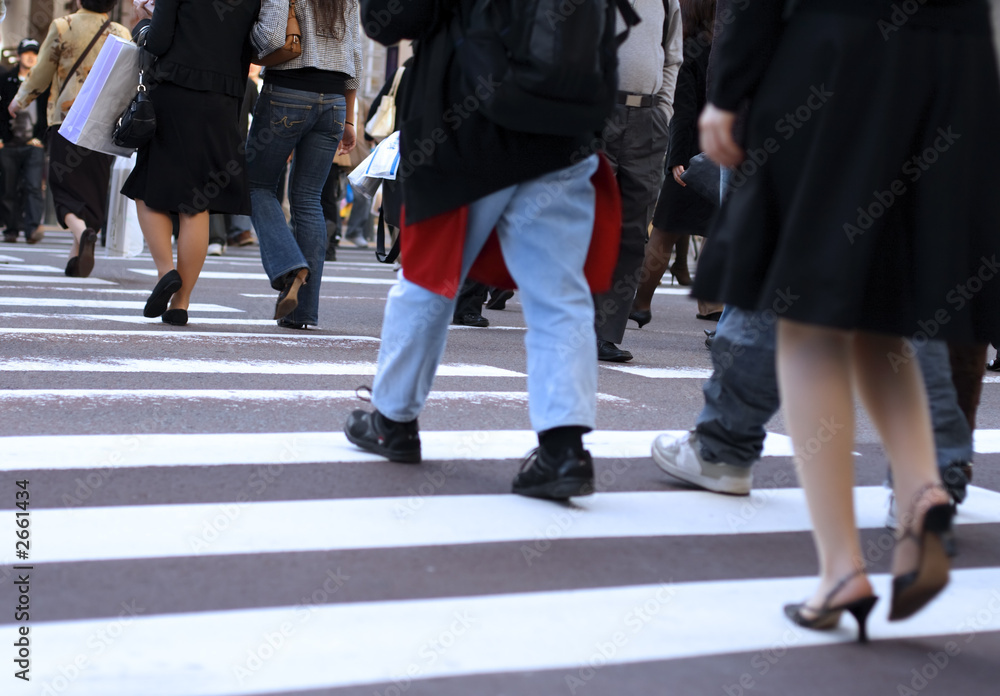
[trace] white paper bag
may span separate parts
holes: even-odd
[[[107,39],[70,110],[60,127],[59,134],[78,146],[108,154],[129,158],[135,150],[116,146],[112,140],[112,130],[118,119],[137,92],[138,85],[139,63],[138,47],[130,41],[111,35]]]
[[[143,252],[144,240],[138,220],[135,203],[119,192],[135,165],[136,159],[133,154],[130,158],[116,158],[113,166],[109,190],[109,206],[106,255],[110,257],[136,257]]]
[[[363,192],[366,196],[371,197],[380,186],[383,179],[395,180],[400,162],[399,139],[399,132],[397,131],[382,140],[371,154],[348,175],[348,179],[354,188]]]

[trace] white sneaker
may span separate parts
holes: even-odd
[[[735,495],[749,495],[752,487],[752,466],[734,466],[723,463],[714,463],[703,460],[695,431],[691,431],[676,440],[668,435],[660,435],[654,441],[652,447],[652,456],[657,465],[668,474],[682,480],[711,491]]]
[[[207,255],[214,256],[223,256],[223,246],[217,243],[213,243],[208,245]]]

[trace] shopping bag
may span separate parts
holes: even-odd
[[[134,154],[129,158],[115,158],[109,189],[109,196],[107,242],[107,256],[132,258],[141,254],[143,250],[144,240],[138,221],[135,203],[119,192],[135,165],[136,159]]]
[[[122,113],[136,94],[139,82],[139,50],[136,44],[111,34],[106,40],[78,95],[59,129],[59,134],[78,146],[107,154],[130,157],[135,150],[115,145],[112,140],[113,127]]]

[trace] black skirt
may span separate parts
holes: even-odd
[[[76,146],[58,133],[59,125],[53,125],[48,130],[49,154],[49,170],[48,181],[52,194],[57,221],[63,228],[67,228],[65,220],[67,214],[74,214],[85,222],[88,228],[99,231],[106,225],[108,213],[109,189],[113,156]]]
[[[193,214],[208,210],[213,213],[250,215],[250,204],[246,176],[244,140],[239,131],[240,99],[222,94],[192,90],[170,83],[161,83],[150,91],[157,119],[156,133],[150,143],[138,150],[136,166],[122,188],[122,193],[130,198],[143,201],[152,209],[163,212]]]
[[[734,175],[731,192],[710,232],[713,239],[700,260],[693,294],[701,299],[722,301],[750,310],[770,310],[792,320],[836,328],[966,342],[1000,340],[1000,167],[1000,140],[995,126],[1000,109],[1000,87],[985,1],[924,8],[900,26],[890,29],[861,12],[838,12],[834,2],[802,0],[785,29],[749,112],[745,161]]]
[[[687,233],[704,235],[716,208],[708,200],[696,193],[689,187],[682,187],[674,180],[672,172],[668,170],[665,175],[653,217],[653,225],[662,230],[673,233]]]

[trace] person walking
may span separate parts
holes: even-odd
[[[293,7],[303,36],[301,56],[264,70],[264,85],[256,108],[247,147],[257,151],[248,172],[254,226],[260,243],[262,263],[273,288],[278,291],[274,316],[280,327],[303,329],[319,323],[319,296],[328,239],[321,198],[336,153],[349,153],[356,143],[356,125],[346,114],[355,114],[355,101],[362,68],[358,0],[296,0]],[[262,54],[284,44],[289,0],[265,0],[253,32],[253,43]],[[289,181],[290,226],[286,221],[277,197],[278,184],[289,157],[294,154]]]
[[[905,337],[918,335],[931,321],[940,339],[978,344],[1000,337],[1000,283],[984,282],[976,296],[941,306],[950,291],[984,271],[984,263],[1000,250],[1000,202],[992,194],[1000,185],[1000,142],[993,135],[992,115],[1000,112],[1000,87],[985,0],[961,0],[912,15],[903,26],[879,20],[893,13],[889,0],[800,0],[786,19],[780,2],[751,4],[737,12],[720,45],[718,69],[700,125],[704,151],[723,166],[734,167],[752,159],[758,166],[727,198],[701,258],[694,288],[695,296],[761,312],[779,297],[786,299],[777,327],[778,380],[800,477],[812,517],[820,565],[819,583],[811,597],[784,609],[794,623],[817,630],[834,628],[844,610],[858,619],[860,640],[866,640],[866,619],[876,600],[866,574],[853,508],[854,384],[880,433],[891,464],[900,525],[894,557],[890,621],[908,618],[929,603],[948,583],[949,565],[944,538],[950,530],[952,509],[937,468],[927,398],[916,362],[907,356]],[[737,144],[733,132],[737,108],[752,96],[744,144]],[[819,448],[814,445],[825,423],[842,424]],[[940,245],[940,230],[949,229],[949,245]]]
[[[46,93],[50,93],[46,116],[48,125],[49,169],[48,185],[52,193],[57,220],[62,227],[71,231],[74,240],[64,273],[71,277],[88,277],[94,268],[94,252],[99,232],[107,223],[112,156],[78,147],[59,135],[58,129],[76,98],[105,41],[112,35],[127,39],[130,35],[125,27],[110,20],[109,13],[119,0],[78,0],[78,12],[53,20],[41,45],[37,62],[19,89],[8,110],[12,117]]]
[[[2,208],[3,212],[0,222],[5,223],[4,242],[14,243],[22,231],[28,244],[38,243],[45,236],[40,226],[44,202],[42,189],[44,162],[44,142],[46,137],[47,123],[45,114],[48,98],[47,92],[23,110],[11,121],[0,116],[0,168],[3,174]],[[18,43],[17,52],[18,64],[0,77],[0,114],[5,114],[23,82],[37,62],[40,43],[27,37]]]
[[[240,107],[246,88],[250,57],[247,40],[259,7],[259,0],[251,0],[226,6],[226,12],[200,0],[157,0],[151,17],[146,6],[136,7],[142,20],[135,28],[145,49],[156,57],[154,72],[156,84],[149,92],[158,119],[154,137],[137,152],[137,163],[121,192],[136,202],[139,223],[157,269],[158,280],[145,305],[143,315],[174,325],[186,326],[191,295],[206,259],[209,234],[209,213],[249,214],[249,200],[243,174],[247,162],[239,130]],[[172,213],[179,218],[176,268],[174,262]]]

